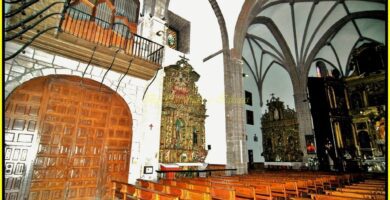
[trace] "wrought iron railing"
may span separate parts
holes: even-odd
[[[58,30],[58,25],[53,24],[50,20],[54,19],[58,19],[64,14],[60,11],[56,12],[51,10],[57,5],[64,4],[67,2],[62,0],[58,1],[54,1],[50,3],[44,4],[44,6],[37,10],[33,10],[40,6],[35,5],[40,0],[12,0],[4,2],[6,6],[10,8],[4,15],[5,19],[5,37],[4,41],[7,46],[7,42],[13,41],[15,39],[20,39],[21,42],[23,37],[24,38],[24,34],[33,29],[37,30],[27,39],[23,39],[23,45],[18,49],[14,52],[9,55],[5,55],[4,59],[7,60],[11,59],[15,57],[20,53],[24,51],[34,40],[43,34],[53,30]],[[31,9],[31,7],[35,7]]]
[[[111,23],[95,17],[89,14],[71,7],[69,7],[65,10],[65,14],[60,26],[61,31],[100,45],[108,47],[114,47],[123,50],[125,53],[144,60],[161,66],[162,61],[164,46],[131,32],[130,28],[126,25],[121,23]]]
[[[12,59],[30,45],[36,39],[43,34],[53,30],[58,30],[106,47],[113,47],[122,50],[127,54],[157,65],[161,65],[163,55],[164,47],[161,45],[131,32],[130,28],[126,25],[121,23],[110,23],[74,8],[70,7],[69,0],[60,0],[46,3],[45,6],[27,14],[25,10],[32,6],[36,7],[32,9],[39,8],[35,5],[40,0],[6,0],[5,3],[13,7],[3,15],[7,21],[14,17],[18,19],[15,23],[6,23],[5,30],[6,34],[5,39],[6,43],[17,39],[21,40],[28,31],[30,31],[29,37],[24,40],[22,47],[10,55],[5,55],[5,60]],[[62,12],[55,5],[64,4],[64,8]],[[57,20],[62,16],[58,26],[58,21],[54,22],[52,20]],[[34,29],[37,32],[30,32]]]

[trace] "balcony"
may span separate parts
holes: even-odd
[[[83,62],[88,63],[143,79],[148,80],[153,77],[156,71],[160,68],[164,51],[164,46],[142,37],[134,33],[136,24],[123,23],[119,22],[108,22],[93,16],[87,13],[72,7],[67,2],[55,1],[45,1],[31,0],[18,7],[12,4],[11,11],[6,14],[7,20],[5,42],[12,41],[23,44],[26,47],[30,45],[46,51]],[[17,54],[8,56],[9,59]],[[24,50],[20,48],[20,53]]]

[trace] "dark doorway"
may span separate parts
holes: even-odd
[[[248,150],[248,158],[249,156],[248,162],[248,166],[249,170],[255,169],[254,168],[253,154],[253,150]]]

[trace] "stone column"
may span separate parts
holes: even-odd
[[[306,146],[305,135],[311,135],[313,134],[312,119],[310,110],[308,97],[306,92],[301,92],[301,91],[306,89],[300,88],[298,88],[294,95],[295,105],[296,106],[297,118],[299,125],[299,137],[301,149],[304,155],[303,160],[303,162],[306,162],[308,157],[306,149]]]
[[[224,74],[225,72],[225,99],[226,121],[226,131],[227,153],[227,168],[237,168],[236,174],[247,174],[247,159],[248,161],[246,138],[245,140],[244,109],[243,80],[242,79],[243,67],[243,63],[241,59],[231,58],[226,64]]]

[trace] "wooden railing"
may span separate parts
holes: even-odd
[[[161,65],[163,56],[164,46],[131,32],[130,28],[126,25],[121,23],[111,23],[95,17],[89,14],[68,6],[65,11],[64,17],[60,24],[61,31],[100,45],[107,47],[111,47],[118,48],[128,54],[133,56],[158,65]]]

